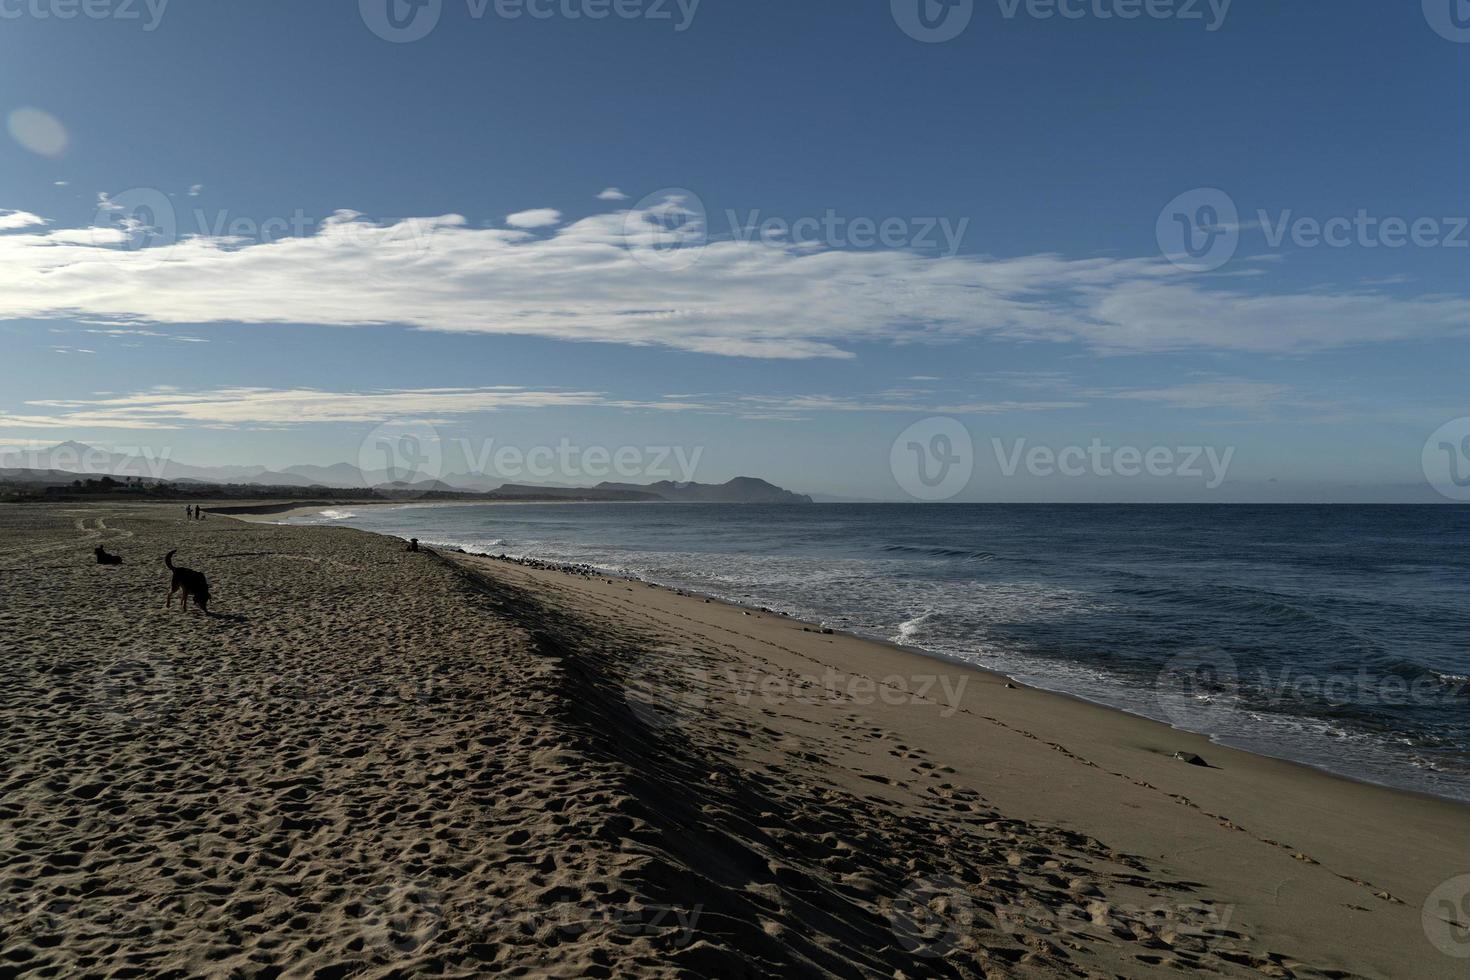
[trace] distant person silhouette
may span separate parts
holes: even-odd
[[[413,552],[418,552],[419,550],[418,538],[411,538],[409,544],[408,551]]]
[[[192,505],[188,505],[190,506],[186,506],[186,515],[192,519],[194,515]]]

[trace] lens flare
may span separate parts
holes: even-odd
[[[51,157],[60,156],[67,148],[70,139],[64,125],[52,115],[36,108],[26,107],[12,111],[7,118],[7,128],[12,137],[24,148],[40,155]]]

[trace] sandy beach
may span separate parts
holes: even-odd
[[[6,765],[0,796],[0,973],[28,976],[578,976],[1105,977],[1121,976],[1464,977],[1467,932],[1443,920],[1457,877],[1470,874],[1470,809],[1232,750],[1147,720],[1006,682],[1004,677],[654,586],[455,554],[409,553],[401,541],[346,528],[287,527],[215,516],[191,523],[180,505],[104,503],[0,506],[0,729]],[[213,616],[165,608],[168,550],[210,579]],[[115,568],[92,562],[98,543],[125,560]]]

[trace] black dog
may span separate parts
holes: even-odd
[[[105,551],[103,547],[99,545],[94,550],[97,564],[102,565],[120,565],[124,562],[121,556],[111,554]]]
[[[191,596],[199,608],[209,615],[208,606],[210,599],[210,591],[206,577],[201,573],[194,570],[175,566],[171,561],[177,550],[169,552],[164,558],[165,565],[172,573],[171,587],[164,607],[168,608],[175,592],[181,592],[181,611],[187,612],[187,601]]]

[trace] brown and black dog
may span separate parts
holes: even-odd
[[[210,599],[210,591],[206,577],[201,573],[191,569],[174,566],[172,559],[176,551],[169,552],[164,558],[164,563],[172,574],[171,586],[165,605],[168,609],[175,592],[182,592],[180,599],[181,611],[187,612],[187,601],[191,596],[199,608],[209,615],[208,606]]]

